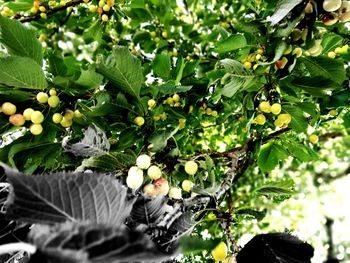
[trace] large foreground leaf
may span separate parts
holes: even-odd
[[[255,262],[272,263],[310,263],[314,253],[314,250],[312,246],[287,233],[272,233],[270,234],[263,234],[255,236],[251,241],[246,244],[242,250],[238,253],[237,258],[237,263],[251,263]]]
[[[128,48],[119,46],[114,49],[112,54],[104,61],[99,61],[97,65],[97,71],[111,81],[115,85],[123,91],[132,96],[139,98],[140,90],[144,80],[140,61],[129,52]]]
[[[287,16],[290,11],[295,7],[303,1],[301,0],[280,0],[277,5],[276,8],[275,13],[267,20],[273,25],[274,25],[280,22],[283,18]]]
[[[127,262],[160,262],[170,257],[169,255],[160,253],[153,242],[145,235],[141,232],[128,230],[125,226],[110,226],[94,224],[78,223],[71,223],[61,224],[53,227],[38,225],[31,232],[30,237],[33,243],[37,245],[42,256],[49,262],[57,263],[76,262],[106,263]]]
[[[42,55],[42,46],[35,36],[35,34],[26,28],[19,22],[13,19],[6,18],[0,15],[0,28],[1,36],[0,40],[2,44],[4,44],[8,50],[10,54],[18,56],[26,57],[31,58],[36,61],[38,65],[42,65],[43,56]]]
[[[127,188],[118,181],[104,174],[76,174],[63,172],[51,174],[31,176],[26,175],[5,167],[5,171],[8,181],[12,186],[10,194],[6,204],[6,213],[10,218],[32,223],[44,223],[48,224],[69,221],[85,221],[118,225],[124,222],[126,217],[130,214],[135,198],[129,196]]]
[[[90,157],[91,156],[99,156],[107,154],[110,148],[110,144],[106,135],[101,129],[94,125],[87,128],[84,133],[84,138],[80,141],[76,143],[70,143],[68,136],[63,140],[62,145],[65,151],[73,153],[76,156]]]
[[[44,89],[48,86],[43,72],[40,66],[32,59],[25,57],[17,57],[0,58],[0,84],[4,84],[10,86],[21,88],[36,89]]]

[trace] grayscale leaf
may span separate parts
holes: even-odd
[[[31,241],[38,247],[40,252],[51,262],[77,262],[106,263],[129,262],[160,262],[164,260],[169,259],[170,255],[159,252],[155,245],[144,233],[137,231],[130,231],[124,226],[111,226],[100,224],[93,224],[77,222],[70,222],[50,227],[39,225],[35,226],[30,234]],[[83,257],[79,262],[79,256]]]
[[[72,143],[69,141],[69,137],[64,138],[62,142],[62,146],[66,152],[70,152],[77,156],[87,157],[104,155],[108,153],[110,148],[110,144],[106,135],[104,131],[103,131],[95,125],[92,125],[87,128],[84,133],[84,137],[81,141],[76,143]]]
[[[11,169],[3,165],[8,181],[12,187],[8,198],[5,204],[7,217],[31,223],[42,223],[47,224],[60,223],[68,221],[86,221],[94,223],[102,223],[116,225],[122,224],[128,216],[129,216],[136,198],[128,192],[128,188],[117,180],[105,174],[82,174],[62,172],[50,174],[29,176]]]

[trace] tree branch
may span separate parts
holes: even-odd
[[[60,6],[56,8],[47,10],[46,13],[48,16],[56,13],[67,9],[67,8],[76,6],[84,2],[83,0],[74,0],[70,2],[67,2],[64,6]],[[15,16],[14,18],[23,23],[27,22],[36,21],[42,19],[39,12],[37,14],[29,16],[23,17],[25,16]]]

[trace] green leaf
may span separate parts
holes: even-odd
[[[153,64],[153,71],[155,75],[160,77],[166,80],[169,76],[171,68],[171,62],[170,58],[167,54],[161,53],[163,54],[157,54],[154,59]]]
[[[350,129],[350,112],[348,112],[344,115],[343,120],[343,124],[346,129]]]
[[[275,11],[275,13],[267,20],[272,23],[271,24],[271,25],[275,25],[278,23],[285,17],[289,14],[292,9],[302,2],[302,0],[280,0],[277,5]]]
[[[86,87],[91,88],[96,88],[101,84],[103,80],[103,76],[97,73],[96,72],[94,69],[91,68],[87,70],[81,70],[81,74],[78,79],[78,80],[75,81],[76,84]]]
[[[311,153],[311,149],[299,143],[289,142],[286,145],[288,150],[292,156],[303,162],[307,162],[317,160],[317,155]]]
[[[313,57],[309,56],[311,57],[304,57],[300,58],[300,61],[304,64],[311,75],[311,77],[321,76],[325,79],[333,80],[335,82],[341,85],[346,78],[346,75],[344,65],[344,63],[340,60],[335,59],[331,59],[327,57]]]
[[[216,67],[220,68],[223,67],[226,73],[221,79],[221,84],[224,85],[222,92],[222,95],[229,97],[233,97],[236,93],[244,90],[248,88],[252,84],[255,77],[254,73],[248,69],[243,66],[240,62],[230,59],[223,59],[217,63]]]
[[[0,24],[1,40],[0,38],[1,43],[5,45],[9,52],[9,53],[13,55],[27,57],[33,59],[37,64],[41,66],[43,58],[42,51],[42,46],[40,42],[36,38],[33,32],[32,32],[25,27],[19,22],[13,19],[9,19],[2,16],[0,16]]]
[[[139,99],[140,90],[144,80],[142,73],[142,69],[140,61],[129,52],[128,48],[119,46],[117,46],[113,51],[111,55],[104,61],[101,60],[97,62],[97,71],[108,79],[121,90],[126,93]]]
[[[283,105],[283,110],[290,114],[292,117],[292,121],[290,122],[288,126],[297,132],[301,133],[307,131],[308,125],[307,119],[305,118],[303,110],[296,106],[292,106],[286,105],[284,107]]]
[[[284,179],[277,181],[273,181],[265,183],[264,184],[263,186],[259,187],[255,190],[257,194],[262,195],[269,196],[288,195],[294,194],[294,190],[293,189],[294,185],[295,185],[293,180],[291,179]]]
[[[330,51],[334,50],[334,49],[342,44],[343,38],[340,36],[334,33],[326,33],[322,38],[322,42],[321,44],[323,48],[323,53],[327,53]]]
[[[177,128],[172,131],[167,131],[157,132],[152,135],[149,139],[149,142],[154,145],[153,146],[151,150],[155,152],[161,151],[163,149],[167,146],[167,143],[170,138],[174,135],[175,135],[178,130],[178,128]]]
[[[335,90],[340,88],[341,87],[338,83],[333,81],[333,80],[325,78],[321,76],[317,76],[313,77],[300,77],[296,78],[291,81],[291,84],[296,87],[306,91],[314,96],[324,96],[328,90]]]
[[[161,85],[156,88],[160,91],[159,92],[165,95],[167,95],[177,93],[181,93],[186,92],[190,90],[191,90],[192,86],[175,86],[167,83],[162,85]]]
[[[8,57],[6,58],[0,58],[0,83],[6,85],[20,88],[35,89],[44,89],[48,86],[43,72],[40,66],[33,60],[29,58],[25,57]]]
[[[257,163],[260,169],[264,172],[268,172],[272,170],[277,166],[279,162],[279,158],[277,154],[274,150],[275,148],[273,143],[267,143],[261,147],[258,158]]]
[[[218,42],[216,47],[214,50],[219,53],[225,53],[238,49],[245,47],[247,44],[247,42],[244,36],[242,35],[237,34],[229,37]]]
[[[210,251],[214,249],[218,244],[221,240],[202,240],[204,239],[200,237],[190,236],[184,236],[180,240],[179,239],[180,243],[181,252],[185,254],[197,253],[201,253],[204,250]]]

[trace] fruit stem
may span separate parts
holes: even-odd
[[[36,246],[35,246],[31,244],[22,242],[17,242],[19,243],[13,243],[2,245],[0,247],[0,255],[11,253],[19,251],[25,251],[30,254],[34,254],[35,253],[37,249]]]

